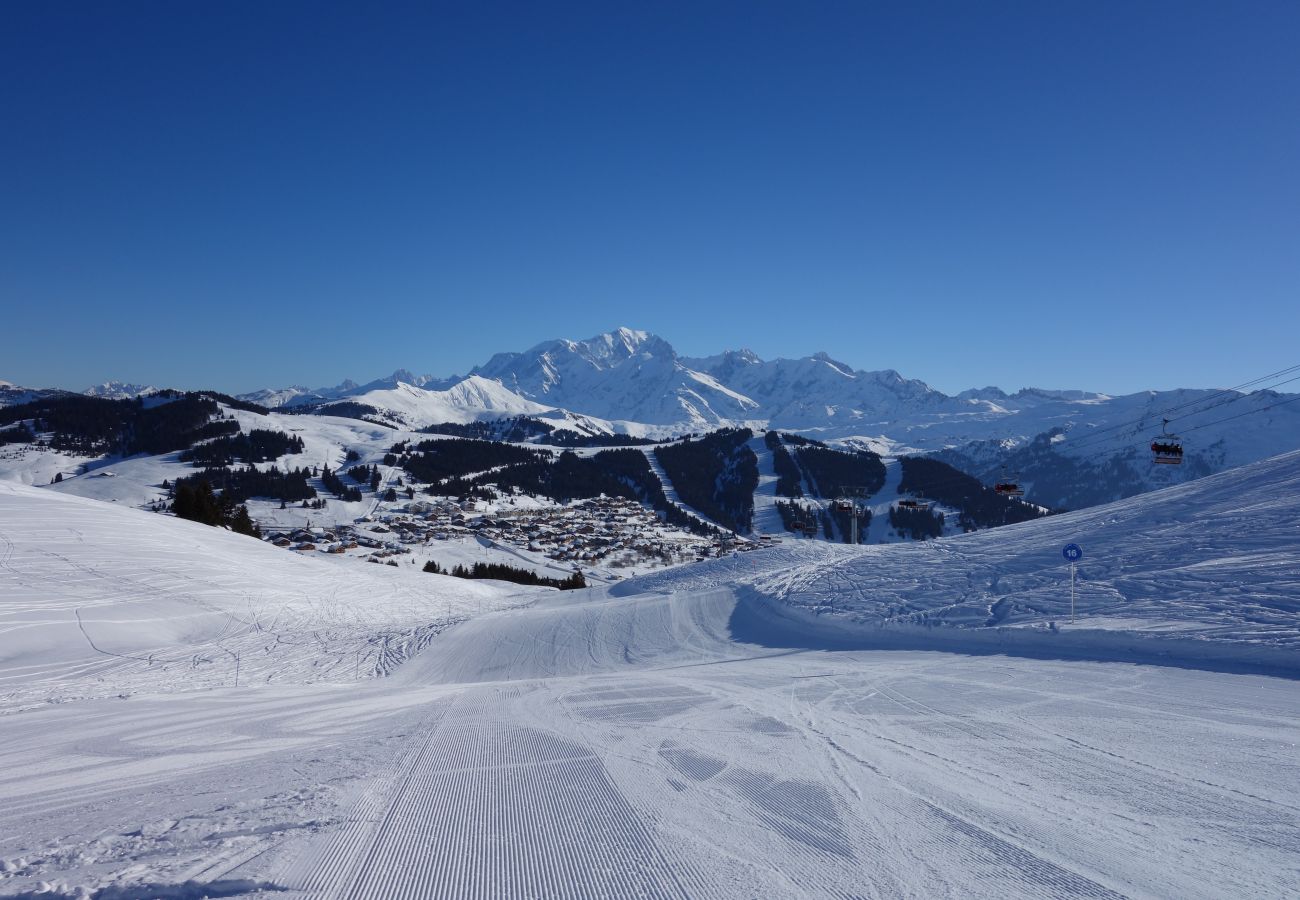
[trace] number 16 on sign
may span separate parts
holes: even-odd
[[[1069,561],[1071,566],[1071,581],[1070,598],[1071,624],[1074,624],[1075,618],[1075,565],[1082,557],[1083,553],[1081,548],[1077,544],[1071,543],[1064,547],[1062,553],[1065,559]]]

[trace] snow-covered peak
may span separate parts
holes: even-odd
[[[652,340],[661,340],[647,331],[630,329],[625,327],[620,327],[611,333],[599,336],[599,339],[605,340],[612,344],[617,341],[628,354],[635,353],[640,346]]]
[[[443,390],[429,390],[401,381],[390,387],[378,388],[339,399],[372,407],[383,417],[394,423],[416,428],[449,422],[464,423],[486,418],[497,418],[516,415],[542,416],[556,413],[552,407],[533,402],[516,394],[497,381],[476,376],[470,376]],[[326,414],[331,408],[327,405],[319,410]]]
[[[512,414],[549,412],[550,408],[532,402],[512,392],[499,382],[478,376],[471,375],[445,391],[425,393],[440,395],[451,401],[469,408],[478,408],[488,411],[499,411]]]
[[[270,408],[301,406],[349,397],[373,390],[393,388],[401,384],[423,387],[436,383],[438,379],[431,375],[416,375],[406,368],[399,368],[390,375],[361,385],[349,378],[332,387],[309,388],[299,385],[276,389],[264,389],[239,395],[239,399],[246,400]]]
[[[521,353],[499,353],[485,365],[474,369],[472,374],[497,381],[519,395],[576,412],[611,420],[628,420],[656,425],[675,424],[691,429],[732,421],[753,419],[758,404],[706,372],[698,372],[683,361],[668,342],[650,332],[621,328],[586,340],[561,339],[545,342]]]
[[[1008,395],[1002,390],[995,386],[989,386],[982,388],[968,389],[956,395],[956,399],[961,400],[987,401],[998,402],[1004,401],[1008,399]]]
[[[1083,402],[1112,399],[1109,395],[1081,390],[1063,390],[1026,387],[1018,391],[1012,396],[1017,399],[1034,400]]]
[[[83,393],[88,396],[110,399],[132,399],[139,396],[147,396],[157,393],[159,389],[152,386],[129,383],[113,380],[87,388]]]
[[[613,368],[635,358],[653,358],[676,360],[676,351],[667,341],[646,331],[621,327],[612,332],[601,334],[582,341],[562,341],[565,349],[600,369]],[[546,345],[539,345],[534,351],[541,350]]]
[[[824,351],[814,354],[811,358],[817,362],[825,364],[840,374],[850,378],[854,377],[854,372],[852,368],[846,364],[835,360]],[[891,374],[897,376],[897,373],[891,370]]]

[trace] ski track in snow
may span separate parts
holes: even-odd
[[[716,523],[697,512],[681,500],[670,478],[655,455],[653,447],[642,447],[641,449],[647,460],[652,471],[659,480],[667,500],[687,515],[704,524],[711,527],[718,527]]]
[[[778,477],[774,468],[773,453],[767,446],[762,435],[749,440],[749,446],[758,459],[759,483],[754,493],[754,532],[776,535],[787,534],[776,506],[777,497],[775,492]]]
[[[899,488],[902,478],[902,464],[897,458],[883,458],[885,469],[885,480],[880,490],[866,501],[872,516],[868,526],[865,544],[879,544],[886,542],[886,534],[890,531],[889,518],[890,507],[899,499]]]

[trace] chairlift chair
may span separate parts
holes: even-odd
[[[1152,460],[1154,464],[1171,465],[1182,465],[1184,452],[1181,439],[1176,435],[1168,432],[1169,419],[1164,419],[1161,433],[1151,443]]]
[[[1003,476],[994,484],[994,489],[996,493],[1002,496],[1016,498],[1024,496],[1024,491],[1019,482],[1018,477],[1008,479],[1003,469]]]

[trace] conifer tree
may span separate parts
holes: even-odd
[[[230,526],[232,531],[249,536],[260,538],[261,534],[260,528],[252,521],[247,509],[246,505],[241,504],[236,510],[231,520]]]

